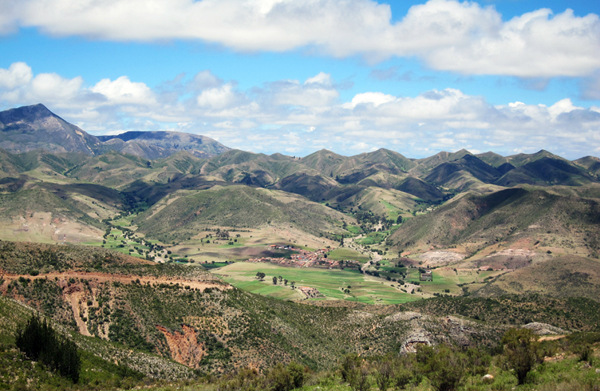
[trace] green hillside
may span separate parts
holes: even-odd
[[[578,186],[593,182],[596,180],[579,167],[565,160],[546,157],[529,162],[515,169],[508,172],[494,183],[507,187],[514,186],[518,184],[547,185],[555,185]]]
[[[68,330],[91,334],[95,339],[78,337],[81,344],[103,357],[109,347],[101,348],[96,341],[107,340],[120,343],[137,351],[127,359],[115,354],[119,363],[129,365],[148,376],[169,378],[188,375],[153,370],[140,364],[134,367],[131,363],[138,355],[145,364],[155,356],[174,359],[190,367],[213,373],[253,365],[259,368],[272,367],[275,363],[296,360],[314,369],[333,367],[341,355],[352,352],[372,356],[398,350],[414,329],[426,328],[432,340],[445,340],[448,333],[468,344],[476,342],[490,345],[504,329],[471,322],[449,325],[441,319],[431,318],[421,325],[397,313],[399,308],[391,307],[386,310],[391,316],[381,317],[367,311],[358,311],[348,308],[317,307],[259,296],[233,288],[216,280],[199,266],[156,265],[107,251],[92,251],[86,247],[38,246],[34,244],[4,243],[0,248],[0,254],[12,273],[3,277],[0,287],[3,297],[22,299]],[[33,274],[31,267],[39,267]],[[16,274],[29,269],[27,274]]]
[[[498,296],[508,294],[530,294],[534,293],[562,298],[573,297],[585,297],[596,301],[600,296],[600,260],[573,256],[560,256],[516,271],[498,278],[476,291],[475,295],[481,297]]]
[[[274,190],[259,189],[238,185],[236,186],[216,186],[210,189],[199,191],[185,191],[173,194],[170,199],[158,203],[135,220],[135,224],[140,226],[140,232],[152,237],[163,238],[167,235],[187,237],[193,236],[199,231],[211,226],[238,228],[254,228],[266,225],[291,225],[312,234],[343,233],[341,218],[352,219],[322,205],[311,202],[299,196]]]
[[[429,244],[443,246],[462,244],[470,244],[478,248],[483,248],[501,241],[512,242],[529,238],[534,242],[547,241],[546,246],[562,247],[560,243],[575,241],[580,249],[590,254],[597,254],[598,249],[594,238],[598,237],[598,223],[600,219],[600,205],[598,201],[576,197],[559,196],[539,190],[529,190],[515,188],[501,191],[485,196],[468,195],[445,205],[428,214],[409,220],[388,239],[388,243],[404,248]],[[582,243],[584,236],[586,243]]]

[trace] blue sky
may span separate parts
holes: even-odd
[[[72,0],[11,0],[0,3],[0,109],[39,103],[92,134],[113,134],[131,130],[173,130],[208,135],[231,147],[258,152],[305,156],[323,147],[348,156],[385,147],[411,157],[427,157],[442,150],[453,151],[466,148],[474,152],[494,151],[504,155],[546,149],[571,159],[589,155],[600,156],[600,6],[595,1],[487,0],[467,2],[448,0],[377,2],[366,0],[217,0],[110,0],[95,2]]]

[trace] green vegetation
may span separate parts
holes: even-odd
[[[322,236],[331,232],[343,233],[341,220],[348,217],[319,204],[309,202],[300,197],[273,190],[257,189],[244,186],[218,186],[210,189],[191,193],[183,193],[167,205],[158,204],[134,220],[142,233],[166,241],[194,236],[196,232],[210,226],[242,228],[254,228],[266,225],[292,224],[303,231]]]
[[[355,242],[362,245],[367,245],[378,244],[382,242],[386,239],[387,235],[385,233],[381,232],[369,232],[364,238],[358,239]]]
[[[269,296],[280,297],[299,298],[303,296],[290,292],[284,295],[283,291],[291,290],[291,287],[274,286],[270,282],[270,276],[282,276],[289,281],[294,281],[297,286],[308,286],[317,289],[327,299],[345,300],[371,304],[393,304],[416,300],[418,297],[403,292],[380,281],[374,280],[365,276],[356,270],[344,269],[325,270],[314,268],[298,268],[284,267],[263,263],[243,263],[239,262],[219,269],[216,273],[223,275],[224,280],[239,288]],[[254,280],[257,270],[266,273],[266,281],[262,282]]]
[[[349,158],[323,150],[302,159],[232,150],[204,160],[183,151],[158,161],[114,152],[93,156],[31,152],[17,155],[0,150],[0,204],[2,209],[0,238],[0,389],[130,388],[149,385],[157,389],[174,387],[216,390],[257,389],[280,390],[367,390],[401,388],[416,390],[596,390],[600,315],[600,203],[595,159],[581,159],[579,167],[547,152],[506,157],[489,153],[476,156],[465,150],[413,161],[385,149]],[[267,249],[274,243],[307,249],[336,248],[327,254],[329,259],[360,261],[362,270],[288,267],[242,261],[265,257],[291,257],[295,251]],[[566,332],[581,331],[555,341],[539,341],[526,329],[505,330],[533,322],[547,323]],[[45,333],[50,353],[31,351],[42,344],[25,341]],[[419,281],[425,267],[433,267],[433,281]],[[4,239],[63,244],[10,243]],[[77,375],[70,369],[75,367],[75,356],[82,361]],[[416,349],[417,354],[398,357],[398,352]],[[458,257],[434,259],[437,251]],[[30,318],[36,309],[48,322]],[[151,379],[182,382],[160,385]],[[484,373],[494,374],[492,381],[482,379]]]
[[[30,360],[39,361],[53,370],[58,372],[62,376],[70,379],[75,383],[79,382],[81,364],[81,360],[75,343],[58,335],[47,321],[39,319],[37,316],[32,316],[24,326],[16,331],[15,338],[15,344]]]
[[[363,263],[370,259],[366,256],[350,249],[344,248],[337,248],[327,253],[328,257],[333,260],[354,260]]]
[[[534,322],[548,323],[566,330],[575,330],[600,332],[600,303],[591,299],[581,298],[554,298],[533,294],[535,295],[509,295],[493,298],[455,297],[443,297],[427,299],[405,304],[403,308],[407,310],[413,310],[428,314],[440,316],[451,314],[462,316],[492,324],[516,325]]]
[[[435,346],[419,345],[415,354],[403,355],[388,354],[383,356],[362,357],[357,354],[351,354],[340,357],[336,369],[326,371],[312,371],[293,362],[288,365],[279,364],[262,373],[250,368],[243,368],[234,373],[188,386],[178,385],[183,390],[223,390],[232,391],[301,389],[307,391],[323,390],[328,391],[397,390],[428,391],[543,390],[594,391],[600,384],[594,366],[587,366],[576,358],[565,357],[583,346],[568,337],[557,341],[547,341],[526,351],[512,351],[512,337],[521,331],[514,329],[508,331],[503,339],[505,343],[492,350],[481,350],[445,344]],[[514,365],[511,360],[519,360],[531,354],[537,356],[552,351],[562,358],[541,362],[536,360],[520,383],[517,371],[509,367]]]

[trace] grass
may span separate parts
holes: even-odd
[[[201,264],[204,268],[209,270],[223,267],[228,265],[228,263],[222,262],[209,262],[211,263],[206,262],[208,263],[203,263]]]
[[[363,263],[369,260],[369,257],[352,250],[345,248],[338,248],[333,250],[328,253],[328,258],[335,260],[354,260]]]
[[[381,200],[381,202],[385,207],[387,211],[388,215],[388,218],[395,221],[401,213],[401,210],[397,207],[384,200]]]
[[[387,236],[386,234],[379,232],[369,232],[366,237],[359,239],[356,240],[356,243],[363,245],[369,245],[378,244],[384,241]]]
[[[355,235],[358,235],[362,233],[363,232],[361,228],[359,226],[349,225],[348,225],[346,229],[350,232]]]
[[[293,268],[283,267],[266,263],[250,263],[238,262],[218,269],[215,273],[222,276],[224,280],[239,288],[272,297],[290,297],[294,295],[282,293],[281,289],[292,291],[290,287],[273,286],[272,281],[273,276],[281,276],[290,282],[294,281],[296,286],[307,286],[315,288],[328,300],[345,300],[371,304],[397,304],[417,300],[418,296],[407,294],[378,279],[365,276],[357,271],[342,270],[336,269],[329,270],[313,268]],[[257,272],[262,272],[266,274],[265,280],[261,282],[254,279]],[[350,294],[343,291],[350,288]]]

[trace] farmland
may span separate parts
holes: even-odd
[[[306,286],[318,289],[324,298],[308,299],[311,300],[345,300],[371,304],[397,304],[416,300],[421,298],[418,294],[413,295],[400,291],[399,287],[394,284],[389,284],[380,279],[364,275],[357,271],[341,270],[326,270],[314,268],[296,268],[282,267],[265,263],[253,263],[237,262],[212,271],[220,276],[227,282],[237,287],[257,294],[285,299],[298,300],[303,300],[304,296],[291,287],[291,282],[295,282],[296,287],[301,286]],[[280,276],[288,281],[288,286],[280,284],[274,285],[271,278]],[[265,281],[260,281],[255,277],[258,272],[266,273]]]

